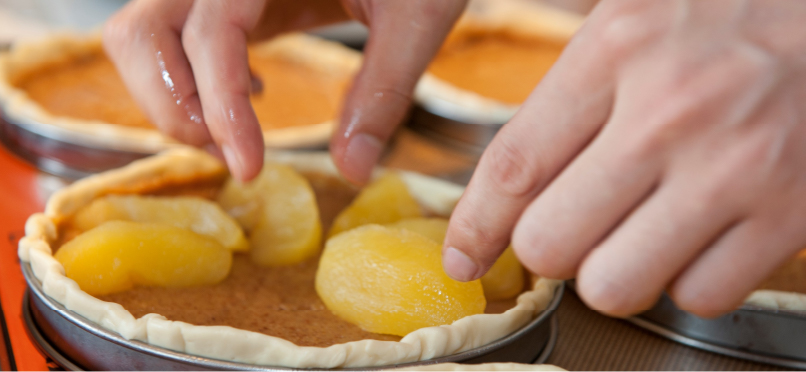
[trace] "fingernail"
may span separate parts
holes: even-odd
[[[468,281],[476,279],[476,275],[478,271],[478,266],[471,258],[461,251],[452,247],[448,247],[443,255],[443,267],[447,274],[452,278],[459,281]]]
[[[222,145],[221,150],[225,159],[228,167],[234,178],[240,181],[243,181],[243,165],[236,153],[228,145]]]
[[[357,133],[350,139],[344,155],[344,163],[347,165],[349,174],[345,174],[351,181],[362,184],[366,182],[369,178],[371,171],[377,162],[383,148],[383,144],[377,137],[363,133]]]

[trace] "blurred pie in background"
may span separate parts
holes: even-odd
[[[114,143],[140,143],[158,150],[174,142],[160,134],[130,96],[114,66],[104,53],[99,36],[85,37],[62,35],[41,42],[17,45],[10,51],[0,55],[0,103],[6,115],[14,122],[50,124],[63,130],[101,137]],[[253,85],[251,100],[268,147],[292,147],[320,145],[326,143],[332,130],[345,92],[361,60],[360,54],[339,44],[303,34],[288,34],[269,41],[249,46],[249,63],[254,78],[258,83]]]
[[[465,13],[451,32],[419,83],[416,93],[417,101],[430,111],[456,120],[479,124],[501,124],[507,121],[527,97],[558,58],[566,44],[582,22],[582,16],[538,3],[514,0],[500,1],[472,1]]]

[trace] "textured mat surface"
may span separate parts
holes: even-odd
[[[759,370],[781,370],[781,368],[723,356],[682,345],[656,335],[624,321],[607,317],[587,308],[572,290],[567,290],[558,310],[559,328],[558,342],[548,362],[569,370]]]

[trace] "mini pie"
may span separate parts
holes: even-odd
[[[465,14],[461,17],[421,79],[415,91],[415,99],[427,110],[455,120],[477,124],[502,124],[508,121],[558,57],[565,45],[580,26],[583,20],[580,16],[533,2],[514,0],[479,0],[471,2]]]
[[[139,109],[129,94],[113,65],[104,54],[99,36],[80,36],[64,34],[35,43],[19,44],[0,55],[0,106],[12,122],[48,124],[52,130],[90,140],[94,138],[113,148],[131,148],[154,152],[173,146],[176,142],[160,134]],[[263,129],[266,145],[270,147],[293,147],[325,144],[332,130],[345,91],[360,64],[361,54],[339,44],[303,34],[296,33],[280,36],[269,41],[249,46],[249,61],[252,74],[263,83],[261,89],[251,95],[252,104]]]
[[[29,264],[49,297],[90,320],[127,338],[189,354],[250,364],[308,368],[327,368],[381,366],[431,359],[482,346],[514,332],[548,306],[560,281],[532,277],[532,283],[516,299],[488,302],[487,313],[468,316],[447,325],[417,329],[402,338],[367,332],[337,317],[322,304],[313,287],[318,257],[293,266],[266,268],[252,264],[247,255],[235,253],[230,275],[219,284],[187,288],[136,287],[126,291],[93,297],[81,289],[75,281],[65,276],[65,268],[53,255],[75,235],[72,226],[80,212],[109,194],[122,199],[125,195],[198,196],[215,200],[228,176],[225,168],[219,161],[203,152],[188,148],[179,148],[135,162],[125,167],[83,179],[54,194],[48,202],[45,211],[31,216],[26,225],[26,235],[19,243],[19,258]],[[327,231],[333,218],[357,192],[339,177],[327,153],[293,153],[267,152],[267,163],[287,164],[308,179],[316,195],[323,231]],[[448,216],[464,189],[459,186],[413,173],[400,172],[400,177],[418,204],[433,216]]]

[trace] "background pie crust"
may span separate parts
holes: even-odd
[[[52,257],[51,243],[57,240],[57,224],[99,196],[158,186],[164,182],[201,181],[218,179],[227,173],[218,160],[203,152],[188,148],[181,148],[135,162],[125,167],[86,178],[54,194],[47,203],[45,212],[32,215],[26,223],[26,235],[19,243],[19,258],[30,263],[46,294],[69,309],[104,327],[125,337],[188,354],[252,364],[307,368],[327,368],[380,366],[419,361],[457,353],[487,344],[512,333],[531,320],[548,305],[561,281],[538,278],[531,289],[519,296],[515,307],[502,314],[479,314],[463,318],[450,325],[424,328],[411,333],[398,342],[392,341],[363,340],[325,347],[302,347],[280,338],[224,326],[200,326],[169,320],[159,314],[149,314],[137,319],[119,304],[102,301],[82,291],[74,281],[64,276],[64,267]],[[450,213],[464,190],[461,186],[410,172],[401,172],[401,176],[416,199],[429,210],[446,215]],[[338,173],[327,153],[303,153],[269,152],[266,160],[288,164],[303,172],[315,172],[337,177]]]
[[[460,32],[464,29],[488,29],[492,31],[506,31],[518,35],[533,35],[543,39],[567,43],[582,25],[584,18],[576,14],[532,1],[514,0],[471,0],[467,10],[455,25],[454,32]],[[430,112],[461,122],[480,124],[504,124],[511,118],[520,106],[506,103],[459,88],[446,81],[441,79],[426,71],[421,78],[415,90],[414,96],[416,101]]]
[[[30,125],[47,125],[44,129],[80,143],[94,144],[98,147],[154,153],[179,145],[176,141],[164,136],[155,128],[140,128],[100,122],[89,122],[85,120],[51,114],[42,106],[27,96],[26,92],[10,84],[15,77],[36,71],[42,66],[98,50],[101,44],[100,35],[83,35],[64,33],[36,42],[16,44],[7,52],[0,53],[0,107],[11,122]],[[281,55],[312,68],[343,74],[350,80],[361,65],[361,54],[340,44],[300,33],[293,33],[280,36],[252,47],[251,52],[266,55]],[[335,119],[321,123],[264,130],[264,140],[267,147],[281,148],[311,147],[326,144],[335,126]]]

